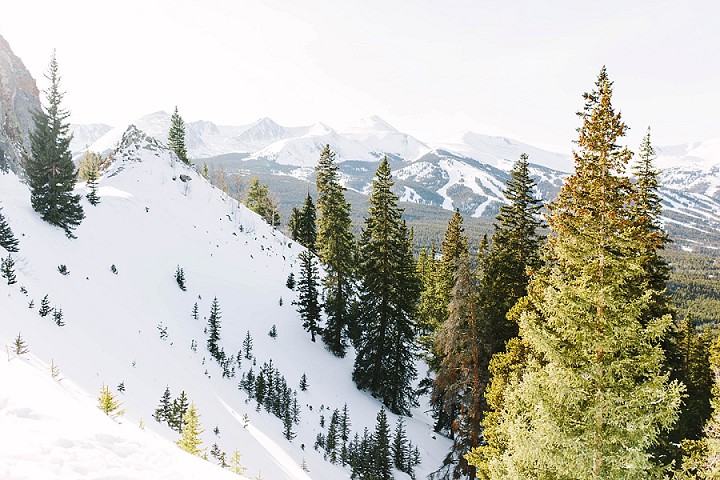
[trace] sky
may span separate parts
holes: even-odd
[[[72,123],[104,123],[119,127],[145,114],[177,107],[186,121],[209,120],[222,125],[243,125],[266,116],[287,127],[323,122],[339,130],[361,118],[376,114],[398,129],[427,142],[447,141],[465,131],[506,136],[556,151],[570,152],[579,122],[575,113],[583,107],[582,93],[591,89],[603,64],[614,83],[614,104],[630,127],[627,141],[635,149],[649,125],[656,145],[669,145],[720,137],[720,27],[720,3],[713,1],[566,0],[525,1],[507,0],[344,0],[139,0],[109,1],[85,0],[0,0],[0,31],[42,87],[51,53],[55,48]]]

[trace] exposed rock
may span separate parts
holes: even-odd
[[[24,176],[23,160],[30,150],[30,142],[29,137],[34,125],[31,112],[40,110],[41,106],[37,84],[22,62],[12,51],[7,41],[0,35],[0,150],[10,169],[19,175]]]
[[[182,182],[188,182],[192,180],[193,179],[189,176],[184,174],[181,174],[179,177]]]

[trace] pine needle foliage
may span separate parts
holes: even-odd
[[[168,148],[175,153],[179,160],[186,164],[190,165],[190,161],[188,158],[185,140],[186,133],[184,121],[180,115],[176,106],[171,117],[171,124],[168,136]]]

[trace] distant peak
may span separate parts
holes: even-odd
[[[364,131],[387,132],[398,132],[398,130],[377,115],[373,115],[368,117],[360,119],[351,126],[350,126],[348,130],[353,131]]]

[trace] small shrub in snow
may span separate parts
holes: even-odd
[[[274,339],[275,338],[277,338],[277,331],[276,326],[274,323],[267,335]]]
[[[0,275],[6,279],[9,286],[10,285],[15,284],[17,281],[14,268],[15,263],[11,255],[9,255],[4,259],[0,263]]]
[[[48,315],[51,311],[51,309],[49,305],[49,301],[48,294],[46,294],[42,299],[40,308],[38,312],[41,317],[44,317]]]
[[[103,385],[98,399],[98,408],[111,418],[115,418],[124,414],[124,410],[121,409],[122,403],[116,399],[107,386]]]
[[[112,264],[110,268],[110,269],[112,273],[117,275],[118,273],[118,272],[117,268],[115,264]]]
[[[70,271],[67,268],[65,264],[62,264],[57,267],[57,268],[59,272],[60,273],[65,276],[69,275]]]
[[[63,314],[62,309],[58,308],[54,308],[53,311],[53,319],[57,325],[61,327],[65,325],[64,321],[63,320]]]

